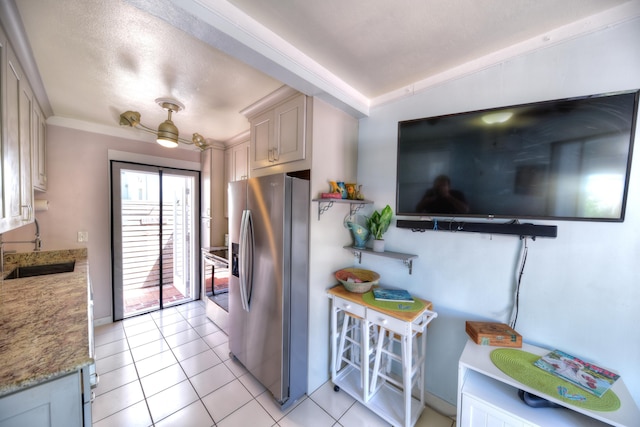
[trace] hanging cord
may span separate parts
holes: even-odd
[[[520,288],[525,267],[527,258],[528,248],[527,241],[528,237],[525,236],[521,238],[523,241],[520,258],[520,266],[519,271],[517,275],[514,298],[514,302],[509,326],[514,330],[516,325],[518,314],[519,308],[519,304]]]

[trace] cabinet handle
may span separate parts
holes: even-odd
[[[382,325],[386,325],[388,323],[387,319],[380,319],[380,324]]]
[[[345,304],[344,307],[346,309],[351,309],[351,304]]]
[[[275,162],[279,160],[279,152],[278,148],[270,148],[268,151],[268,161],[271,162]]]
[[[32,216],[32,213],[33,209],[31,204],[27,204],[29,205],[22,205],[23,213],[22,218],[23,216],[23,221],[27,221],[31,220]],[[24,214],[24,209],[26,209],[26,210],[27,215],[25,219]]]

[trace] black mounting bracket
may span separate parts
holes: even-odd
[[[436,231],[467,232],[473,232],[489,234],[498,234],[517,235],[521,237],[531,237],[534,239],[537,237],[544,237],[557,238],[557,226],[553,225],[541,225],[517,223],[513,222],[505,223],[479,222],[472,222],[448,220],[434,220],[397,220],[395,225],[399,228],[403,228],[410,229],[414,231],[425,231],[429,230]]]

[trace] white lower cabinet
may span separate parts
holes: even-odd
[[[457,427],[600,427],[610,425],[621,427],[637,425],[640,418],[640,413],[622,379],[617,380],[612,389],[621,400],[621,408],[615,411],[607,412],[593,411],[568,404],[553,397],[529,388],[503,373],[490,361],[490,354],[496,347],[478,345],[469,340],[459,360],[458,389],[458,404]],[[518,395],[519,388],[563,406],[563,408],[534,408],[525,404]],[[539,355],[546,354],[548,350],[523,343],[522,350]]]
[[[470,394],[462,394],[462,414],[461,425],[473,427],[530,427],[532,425],[517,417],[485,401],[479,399]]]
[[[82,398],[81,377],[81,370],[65,376],[34,386],[0,398],[0,427],[25,427],[29,426],[48,427],[81,427],[87,418],[82,412],[87,410]],[[89,414],[88,420],[92,419]],[[90,411],[90,401],[88,410]]]
[[[463,425],[476,426],[517,427],[529,426],[518,419],[512,417],[507,414],[468,396],[463,396],[463,412],[464,418],[462,421]]]

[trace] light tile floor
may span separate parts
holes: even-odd
[[[176,426],[185,427],[215,426],[226,427],[341,427],[364,427],[389,426],[386,422],[344,392],[334,392],[332,383],[328,382],[284,412],[276,405],[271,396],[241,365],[229,357],[227,335],[206,318],[204,306],[200,300],[183,305],[109,324],[96,327],[96,364],[100,379],[93,405],[93,426],[160,427]],[[454,421],[427,408],[417,423],[417,427],[454,427]]]

